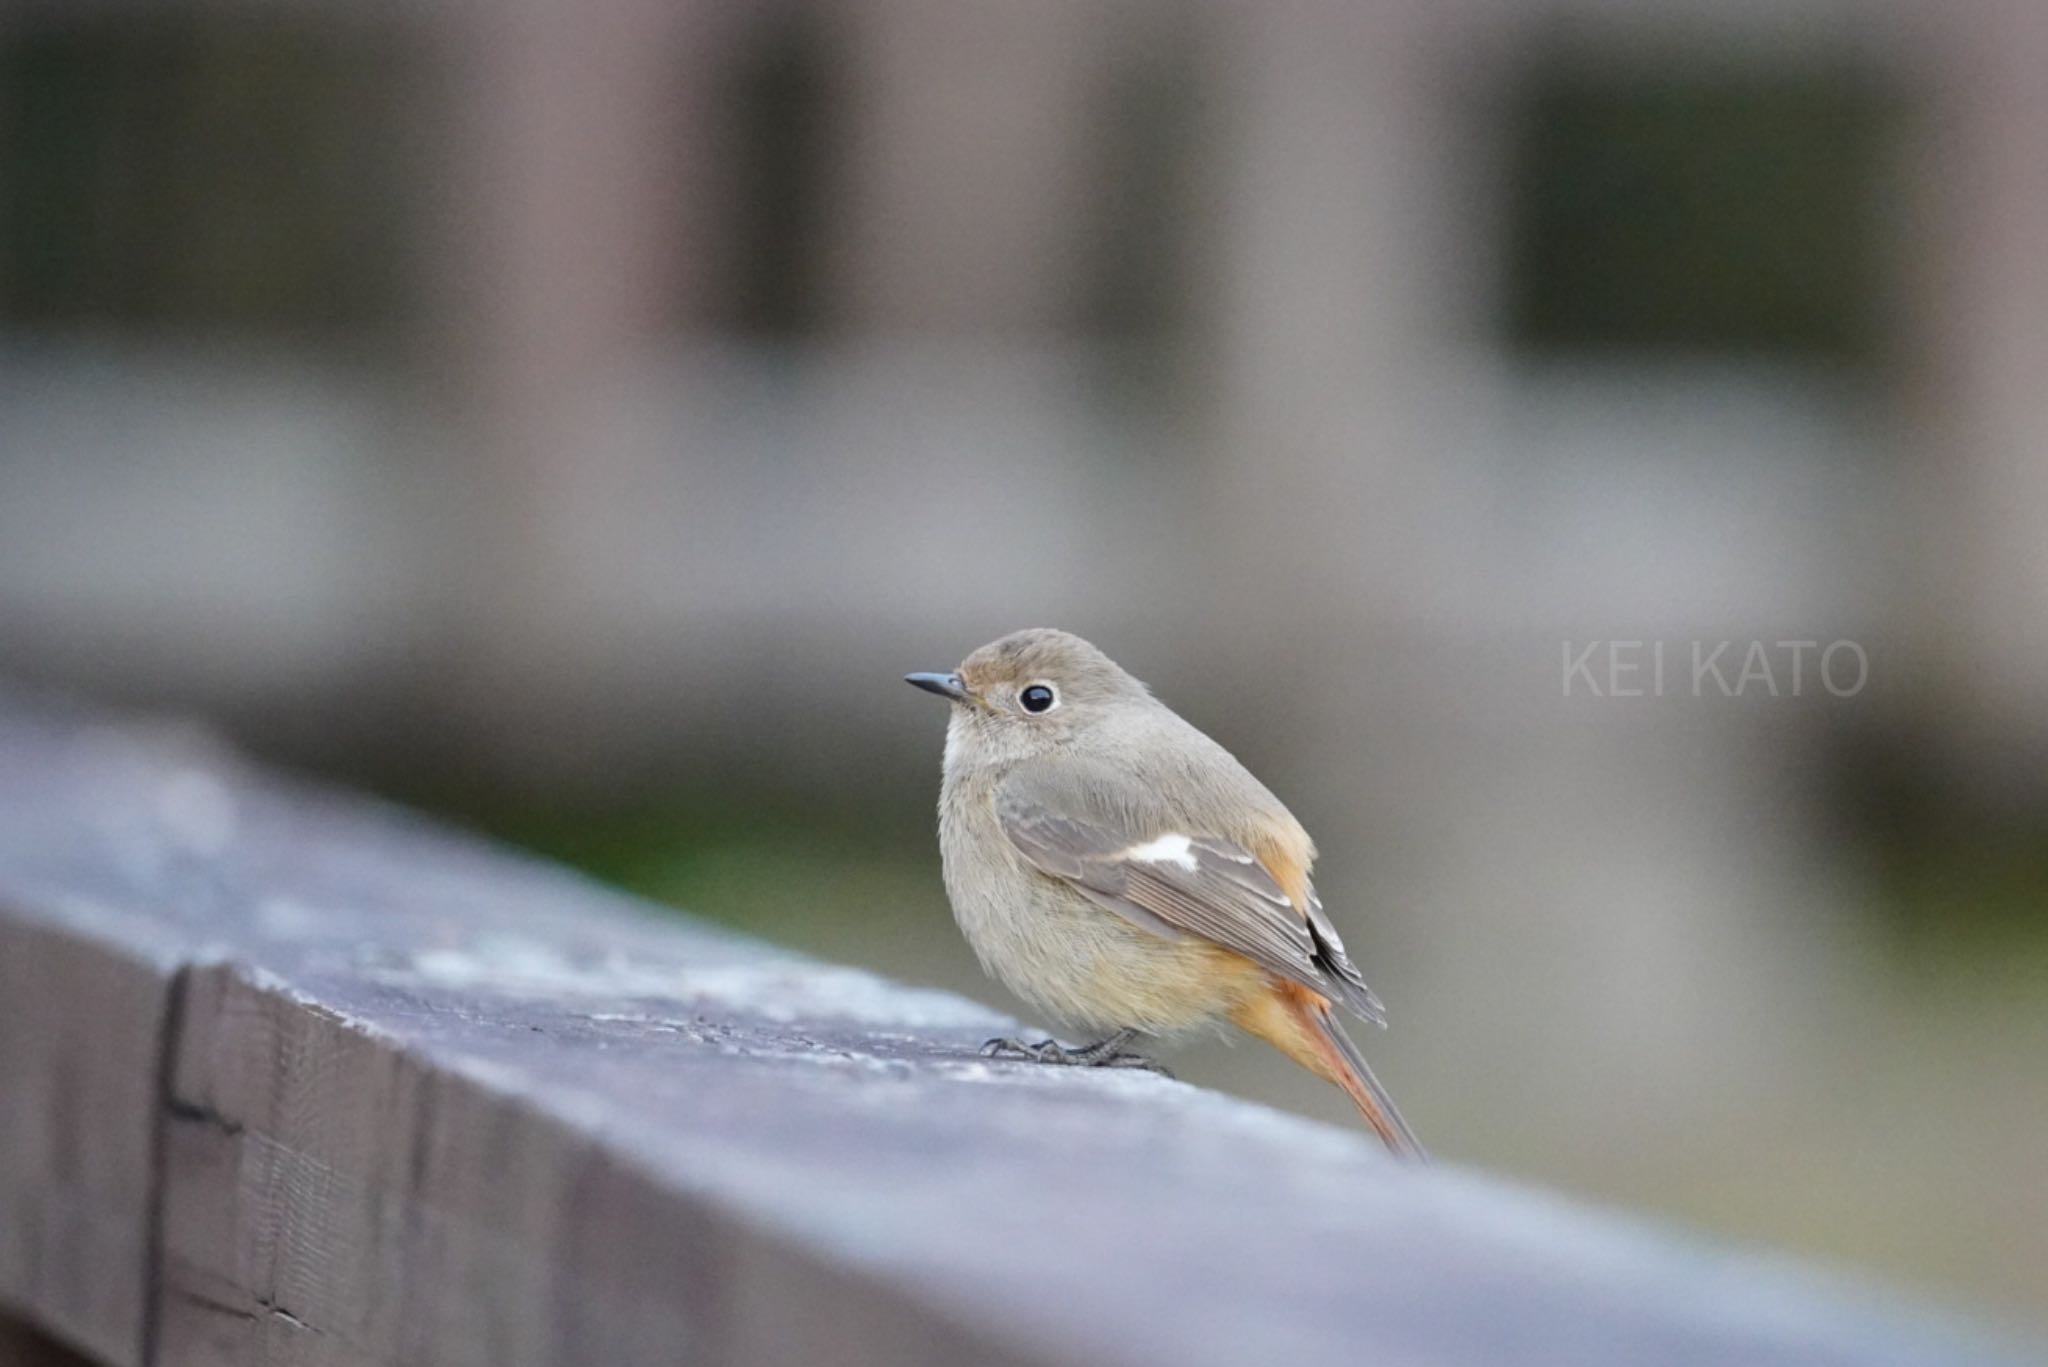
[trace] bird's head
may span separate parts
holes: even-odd
[[[908,674],[905,681],[953,702],[948,738],[948,764],[962,758],[979,763],[1011,761],[1059,748],[1109,722],[1125,709],[1152,705],[1148,689],[1085,639],[1057,629],[1035,628],[1014,632],[974,651],[953,672]]]

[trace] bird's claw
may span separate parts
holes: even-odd
[[[980,1050],[981,1056],[993,1059],[1058,1063],[1067,1062],[1065,1051],[1056,1041],[1049,1038],[1036,1044],[1031,1044],[1015,1038],[1000,1037],[987,1040]]]
[[[1002,1060],[1026,1061],[1057,1065],[1143,1069],[1172,1079],[1173,1075],[1167,1068],[1146,1056],[1120,1049],[1121,1038],[1114,1038],[1099,1043],[1070,1049],[1049,1038],[1034,1044],[1015,1039],[998,1037],[985,1042],[980,1051],[983,1057]]]

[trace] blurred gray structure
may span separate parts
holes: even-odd
[[[2048,745],[2048,165],[2048,8],[2023,0],[1934,3],[1460,3],[711,5],[635,0],[351,8],[222,0],[179,11],[388,39],[388,60],[359,88],[399,132],[371,149],[404,193],[390,245],[406,267],[388,318],[343,334],[132,323],[119,315],[0,316],[0,646],[10,672],[252,717],[317,758],[412,742],[536,789],[592,793],[698,767],[778,769],[796,786],[911,785],[937,765],[931,717],[886,689],[1015,625],[1055,623],[1092,635],[1251,759],[1302,811],[1398,1024],[1385,1052],[1428,1127],[1531,1169],[1649,1201],[1681,1170],[1738,1225],[1788,1197],[1904,1182],[1903,1208],[1868,1253],[1884,1264],[1922,1202],[1991,1228],[2008,1299],[2040,1291],[2048,1214],[2024,1136],[2048,1125],[2038,1063],[1996,1026],[1934,1110],[2009,1121],[1869,1127],[1875,1097],[1925,1095],[1890,994],[1845,939],[1859,872],[1830,856],[1809,783],[1819,748],[1842,729],[1926,730],[1957,785],[1990,801],[2039,800]],[[1611,89],[1851,68],[1911,113],[1882,148],[1876,364],[1723,345],[1532,347],[1517,339],[1514,160],[1529,88],[1559,58]],[[1859,697],[1567,697],[1573,642],[1858,641],[1873,682]],[[106,2],[0,13],[0,43],[127,24],[143,7]]]
[[[1939,667],[1943,697],[2001,745],[2048,717],[2048,544],[2040,535],[2044,285],[2039,8],[2017,0],[1950,5],[1325,4],[976,7],[904,0],[849,7],[611,3],[288,11],[298,24],[392,29],[390,82],[362,90],[406,107],[404,243],[416,267],[396,338],[347,364],[322,345],[206,345],[188,332],[92,324],[9,329],[3,623],[19,647],[210,696],[300,698],[309,680],[345,692],[418,667],[413,645],[454,640],[496,655],[471,683],[493,703],[597,658],[617,682],[671,668],[662,645],[766,617],[827,634],[849,620],[908,642],[966,639],[1087,587],[1091,610],[1172,650],[1216,598],[1171,590],[1198,581],[1292,630],[1313,612],[1366,631],[1420,619],[1456,636],[1588,626],[1668,633],[1760,624],[1891,627]],[[1864,402],[1791,368],[1707,353],[1652,361],[1530,360],[1503,349],[1503,153],[1524,68],[1561,49],[1610,68],[1618,81],[1854,61],[1920,109],[1887,199],[1899,384]],[[818,90],[788,236],[807,328],[794,344],[759,344],[732,297],[763,227],[747,220],[747,79],[808,54]],[[1102,403],[1088,294],[1121,212],[1169,234],[1125,249],[1174,277],[1174,382],[1120,407]],[[10,6],[9,31],[118,24],[133,6]],[[1136,87],[1175,122],[1116,156],[1120,93]],[[287,8],[237,0],[185,9],[220,22]],[[928,565],[986,561],[971,593]]]

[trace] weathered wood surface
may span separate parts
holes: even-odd
[[[1366,1140],[1152,1076],[983,1063],[974,1048],[1006,1021],[978,1005],[797,958],[648,909],[560,871],[437,831],[389,809],[280,783],[185,734],[118,726],[0,700],[0,1311],[29,1318],[106,1364],[982,1363],[1069,1364],[1256,1362],[1890,1364],[2018,1362],[2018,1349],[1780,1262],[1634,1224],[1466,1172],[1395,1165]]]
[[[0,1367],[94,1367],[91,1361],[22,1321],[0,1313]]]

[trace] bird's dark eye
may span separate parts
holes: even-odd
[[[1035,714],[1044,713],[1053,707],[1057,699],[1053,688],[1045,684],[1034,684],[1023,689],[1019,695],[1019,701],[1025,711]]]

